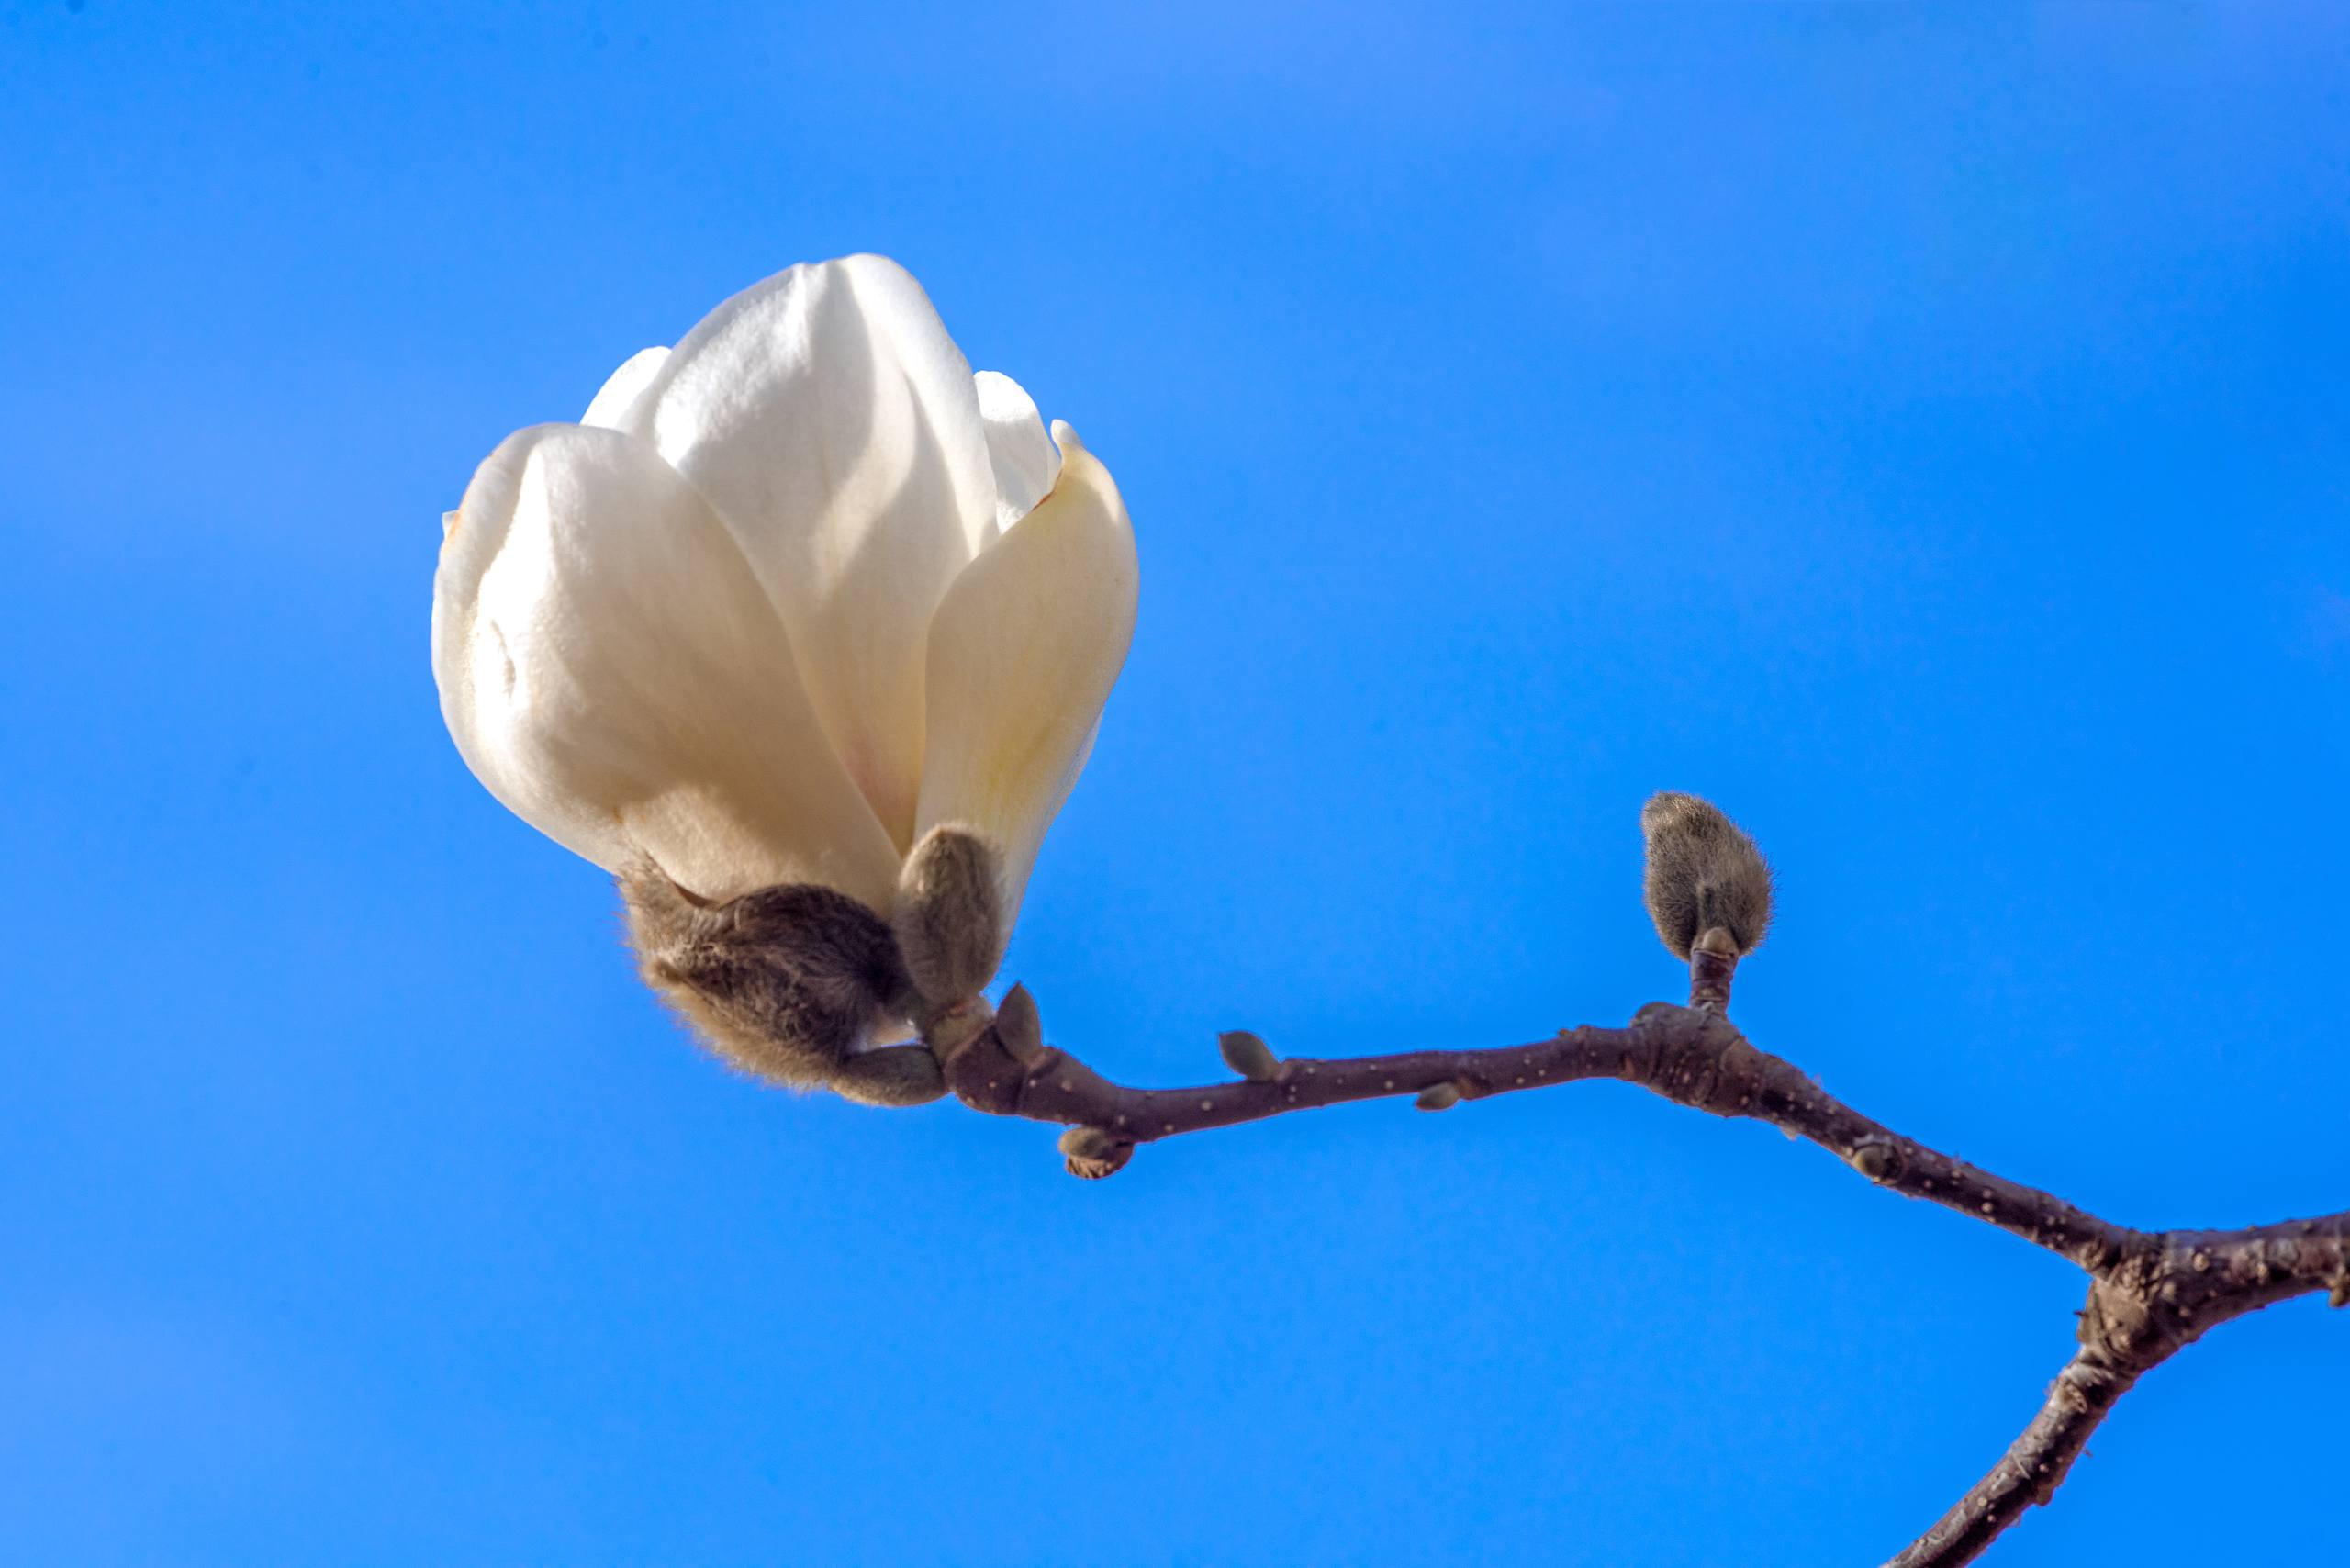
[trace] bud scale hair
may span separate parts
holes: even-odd
[[[1751,838],[1714,805],[1695,795],[1667,791],[1651,796],[1640,816],[1647,845],[1646,902],[1661,939],[1684,961],[1703,932],[1718,927],[1727,930],[1740,956],[1751,951],[1762,941],[1772,916],[1773,873]]]
[[[906,969],[922,998],[935,1006],[948,1006],[977,995],[997,971],[1007,938],[1002,909],[998,857],[986,843],[965,828],[945,823],[933,829],[914,848],[901,870],[893,926]]]
[[[937,1060],[919,1044],[867,1048],[873,1035],[906,1016],[912,991],[888,924],[867,907],[831,889],[810,885],[770,886],[721,904],[699,899],[647,861],[625,868],[619,877],[630,935],[643,978],[718,1056],[742,1070],[789,1088],[830,1088],[849,1099],[885,1106],[927,1103],[946,1092]]]

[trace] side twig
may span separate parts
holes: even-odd
[[[2047,1502],[2114,1403],[2146,1372],[2220,1324],[2299,1294],[2324,1290],[2336,1307],[2350,1302],[2350,1212],[2232,1231],[2183,1231],[2143,1237],[2121,1258],[2095,1276],[2079,1327],[2080,1348],[2052,1385],[2042,1408],[1999,1462],[1917,1541],[1894,1559],[1887,1568],[1951,1568],[1972,1562],[2030,1506]]]

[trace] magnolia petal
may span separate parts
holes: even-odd
[[[949,584],[986,542],[995,517],[995,485],[972,375],[918,284],[892,262],[871,255],[791,268],[722,304],[683,339],[625,417],[625,427],[648,440],[702,492],[741,543],[767,594],[781,610],[824,734],[901,851],[911,846],[922,766],[924,630]]]
[[[640,351],[617,368],[596,395],[580,420],[583,425],[621,429],[622,417],[671,354],[668,347],[655,346]]]
[[[928,652],[928,747],[917,824],[923,834],[940,823],[961,823],[990,841],[1002,854],[1008,930],[1046,829],[1075,782],[1132,638],[1139,578],[1131,525],[1113,481],[1065,423],[1052,430],[1062,454],[1058,482],[1052,493],[970,566],[953,586],[931,624]]]
[[[609,869],[647,854],[681,886],[717,901],[787,880],[822,882],[889,913],[899,856],[826,743],[795,669],[789,634],[729,532],[690,485],[644,443],[614,430],[551,424],[517,432],[479,467],[444,544],[435,585],[432,655],[445,720],[468,766],[498,800],[552,837]]]
[[[1059,455],[1052,444],[1035,402],[1015,380],[998,372],[980,371],[974,379],[995,482],[996,497],[994,521],[997,532],[1007,531],[1024,517],[1050,491],[1059,468]]]

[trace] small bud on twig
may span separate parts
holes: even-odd
[[[1285,1075],[1285,1067],[1259,1036],[1248,1031],[1231,1031],[1219,1035],[1219,1046],[1225,1061],[1234,1072],[1251,1081],[1275,1081]]]
[[[1007,991],[995,1011],[994,1025],[1006,1052],[1024,1067],[1033,1067],[1046,1056],[1037,1006],[1024,986],[1017,983]]]
[[[1459,1103],[1462,1096],[1458,1082],[1449,1081],[1429,1087],[1422,1091],[1416,1099],[1416,1106],[1422,1111],[1435,1112],[1446,1110]]]
[[[1882,1182],[1896,1173],[1900,1162],[1898,1155],[1891,1144],[1881,1138],[1870,1137],[1858,1144],[1848,1158],[1854,1169],[1873,1182]]]
[[[1069,1172],[1083,1180],[1098,1180],[1113,1175],[1128,1162],[1135,1146],[1098,1128],[1087,1126],[1068,1127],[1058,1141]]]

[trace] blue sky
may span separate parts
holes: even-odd
[[[974,363],[1013,373],[1111,465],[1140,534],[1142,620],[1089,772],[1046,846],[1006,971],[1035,991],[1051,1036],[1121,1079],[1170,1084],[1216,1073],[1215,1031],[1249,1026],[1292,1055],[1520,1041],[1677,991],[1638,903],[1639,801],[1660,787],[1707,792],[1751,826],[1781,868],[1781,925],[1740,978],[1740,1022],[1873,1116],[2143,1226],[2264,1221],[2350,1204],[2349,1070],[2333,1006],[2350,938],[2350,20],[2331,6],[903,6],[0,3],[0,802],[12,857],[0,1198],[0,1534],[16,1562],[108,1563],[1871,1563],[1892,1552],[1997,1457],[2067,1353],[2080,1277],[2012,1238],[1872,1190],[1819,1151],[1601,1084],[1420,1115],[1376,1104],[1174,1142],[1099,1185],[1061,1175],[1048,1130],[942,1106],[890,1114],[756,1090],[696,1054],[631,978],[601,875],[504,813],[468,776],[441,727],[425,649],[438,516],[507,431],[577,413],[610,366],[790,261],[879,249],[915,270]],[[2131,1395],[2066,1489],[1992,1558],[2018,1565],[2238,1551],[2264,1499],[2339,1478],[2350,1322],[2305,1299],[2221,1331]]]

